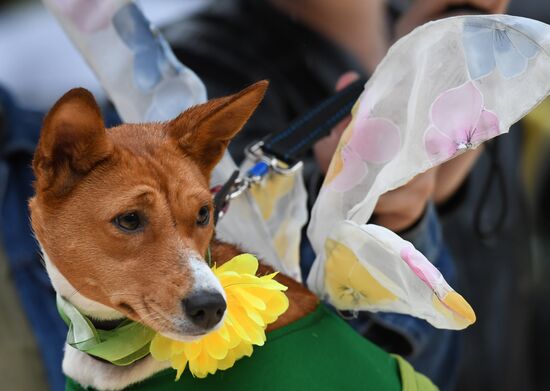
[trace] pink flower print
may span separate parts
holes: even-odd
[[[114,9],[113,10],[114,4],[112,0],[54,0],[54,2],[62,13],[69,18],[80,31],[87,33],[92,33],[107,28],[113,15]]]
[[[354,131],[349,142],[348,146],[358,153],[364,160],[371,163],[380,164],[386,163],[396,155],[400,147],[400,136],[398,128],[389,120],[385,118],[358,118],[355,127]]]
[[[341,170],[339,173],[330,184],[331,188],[338,192],[345,192],[356,186],[366,175],[368,170],[366,165],[355,151],[346,145],[344,145],[340,152],[341,164]]]
[[[470,81],[458,87],[446,91],[439,95],[432,104],[430,111],[431,122],[425,133],[424,140],[426,151],[434,163],[440,163],[452,157],[458,152],[473,148],[485,141],[496,136],[500,133],[498,118],[494,113],[484,108],[483,96],[477,87]]]
[[[337,166],[342,169],[331,183],[331,188],[339,192],[344,192],[350,190],[361,182],[366,175],[368,169],[366,163],[381,164],[387,163],[398,153],[401,143],[399,128],[388,119],[384,118],[370,117],[370,110],[366,104],[362,104],[355,118],[350,139],[341,149]],[[362,100],[367,100],[364,96]]]
[[[400,255],[414,273],[429,287],[436,292],[436,287],[440,286],[444,282],[444,278],[439,271],[422,253],[415,249],[412,245],[408,245],[401,250]]]

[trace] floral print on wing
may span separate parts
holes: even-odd
[[[476,316],[474,311],[465,299],[448,285],[440,272],[424,255],[409,244],[400,251],[400,255],[417,277],[421,279],[434,293],[433,300],[434,308],[445,315],[453,323],[460,325],[458,328],[464,328],[475,322]]]
[[[476,80],[488,75],[496,68],[505,79],[513,78],[523,73],[527,68],[529,59],[534,58],[540,50],[538,40],[542,40],[550,33],[543,23],[524,18],[514,18],[508,22],[508,18],[502,16],[501,20],[497,20],[485,18],[471,18],[465,21],[463,29],[463,45],[471,79]]]
[[[339,170],[330,177],[330,187],[337,192],[344,192],[350,190],[361,182],[368,172],[368,168],[366,163],[383,164],[391,160],[399,151],[401,144],[400,132],[397,126],[387,118],[370,117],[370,109],[367,97],[363,94],[357,114],[348,131],[352,132],[348,140],[342,140],[342,146],[337,152],[335,168]]]
[[[415,274],[429,287],[433,290],[438,286],[445,282],[442,275],[436,267],[420,252],[411,245],[403,248],[400,252],[401,257]]]
[[[351,248],[340,242],[329,238],[325,241],[325,248],[327,259],[325,266],[326,287],[330,302],[339,309],[343,310],[345,309],[352,310],[385,304],[398,300],[398,297],[380,282],[361,263]]]
[[[330,187],[337,192],[345,192],[351,189],[361,182],[366,175],[368,171],[367,165],[355,151],[347,145],[344,145],[340,151],[340,163],[341,169],[339,172],[330,183]]]
[[[135,4],[129,3],[116,12],[113,18],[113,25],[122,40],[134,53],[134,62],[133,66],[134,76],[134,82],[139,89],[145,92],[150,92],[160,83],[164,76],[179,74],[182,70],[182,66],[176,59],[168,45],[162,36],[149,22]]]
[[[112,0],[54,0],[54,1],[61,13],[68,17],[80,31],[87,33],[93,33],[104,29],[108,26],[114,12]]]
[[[435,99],[430,109],[430,116],[431,122],[424,136],[424,142],[427,153],[434,164],[442,162],[452,157],[458,152],[477,147],[481,143],[500,134],[499,120],[493,112],[485,109],[482,95],[478,88],[470,81],[458,87],[445,91]]]
[[[401,142],[398,128],[389,120],[385,118],[364,118],[358,117],[354,131],[347,146],[351,148],[365,161],[376,164],[382,164],[387,162],[393,158],[397,153],[400,147]]]

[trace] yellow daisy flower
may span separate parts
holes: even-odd
[[[160,361],[170,361],[172,368],[177,370],[176,380],[180,378],[187,365],[193,375],[202,378],[215,373],[218,369],[223,370],[232,367],[237,360],[245,356],[250,356],[253,351],[253,345],[262,346],[266,339],[265,330],[268,324],[272,323],[288,309],[288,299],[283,292],[288,288],[273,279],[278,273],[274,273],[257,278],[258,260],[251,254],[242,254],[232,259],[219,267],[214,266],[212,270],[221,283],[226,293],[227,307],[226,314],[223,325],[217,330],[193,342],[181,342],[156,334],[151,343],[150,350],[153,357]]]

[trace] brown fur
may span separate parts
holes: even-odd
[[[181,302],[192,285],[187,263],[182,261],[182,246],[203,256],[214,235],[213,217],[207,227],[196,226],[196,215],[203,205],[213,211],[209,182],[211,170],[220,159],[231,138],[239,131],[261,101],[268,82],[259,82],[235,95],[214,100],[187,110],[175,119],[166,123],[128,124],[105,130],[97,105],[91,94],[83,89],[72,90],[59,100],[46,117],[33,164],[36,176],[36,195],[30,202],[32,225],[36,236],[58,270],[83,296],[122,312],[125,316],[144,323],[158,331],[172,331],[167,321],[158,315],[159,311],[165,314],[181,311]],[[303,316],[314,309],[318,299],[301,285],[281,274],[277,279],[289,287],[290,309],[273,327],[279,327]],[[142,231],[130,233],[121,232],[112,222],[116,215],[138,210],[147,220]],[[212,248],[214,262],[221,264],[241,251],[232,246],[215,242]],[[262,266],[261,273],[268,272],[267,266]]]

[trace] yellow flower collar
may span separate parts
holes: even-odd
[[[172,368],[177,370],[176,380],[180,378],[188,364],[190,372],[195,376],[201,378],[220,370],[224,370],[233,366],[235,361],[245,356],[250,356],[253,351],[253,345],[262,346],[266,340],[265,330],[268,325],[276,321],[288,308],[289,302],[284,292],[288,288],[273,279],[278,273],[274,273],[257,278],[258,260],[250,254],[242,254],[232,259],[219,267],[213,266],[212,270],[221,283],[226,293],[227,307],[225,318],[221,327],[196,341],[190,342],[184,342],[170,339],[159,334],[155,335],[150,346],[150,352],[155,359],[161,361],[170,361]]]

